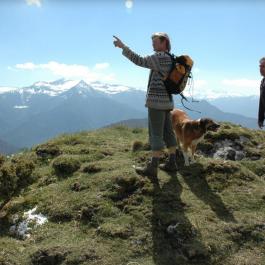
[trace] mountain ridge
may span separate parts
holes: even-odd
[[[0,93],[0,120],[3,125],[0,129],[0,138],[21,148],[28,147],[46,140],[60,133],[64,133],[83,130],[91,130],[124,120],[133,119],[141,119],[146,118],[147,114],[145,106],[145,91],[127,86],[95,82],[87,84],[84,80],[69,80],[61,79],[50,82],[37,82],[30,86],[24,88],[20,88],[16,91],[4,93]],[[226,113],[220,110],[208,102],[203,100],[198,103],[185,103],[189,108],[201,111],[201,114],[194,112],[190,112],[183,108],[179,101],[179,96],[174,96],[175,106],[184,110],[193,118],[198,118],[205,116],[218,120],[239,123],[243,126],[256,129],[257,125],[256,119],[248,118],[238,114]]]

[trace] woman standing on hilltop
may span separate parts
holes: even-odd
[[[165,75],[170,71],[172,64],[171,58],[169,53],[171,48],[170,43],[170,39],[166,33],[159,32],[152,35],[152,42],[155,53],[153,55],[142,57],[135,53],[128,47],[117,37],[113,36],[116,40],[114,42],[115,47],[122,48],[122,54],[138,66],[144,67],[150,69],[149,79],[147,88],[146,101],[145,105],[148,109],[148,120],[149,140],[152,152],[151,157],[151,161],[147,163],[145,167],[136,167],[136,173],[146,176],[157,177],[158,164],[161,169],[168,171],[177,171],[176,160],[176,140],[172,125],[170,112],[174,107],[173,99],[168,94],[161,76],[159,72]],[[161,156],[165,143],[169,151],[169,160],[164,164],[159,165],[159,159]]]

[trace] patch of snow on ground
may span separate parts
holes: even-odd
[[[34,208],[28,211],[23,213],[22,222],[19,218],[18,215],[14,215],[12,220],[13,224],[10,228],[9,231],[11,234],[16,236],[24,240],[30,237],[30,231],[34,228],[38,226],[42,225],[48,221],[47,217],[40,213],[39,214],[35,213],[37,209],[37,207]]]

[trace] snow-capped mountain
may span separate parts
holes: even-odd
[[[32,86],[22,88],[22,91],[30,94],[46,94],[50,96],[57,96],[62,93],[66,91],[67,91],[73,87],[75,87],[79,82],[80,81],[76,81],[68,80],[69,81],[61,80],[57,80],[53,82],[37,82],[32,85]],[[82,87],[82,84],[79,86]]]
[[[17,88],[11,87],[0,87],[0,94],[10,93],[29,94],[33,95],[34,94],[45,94],[51,96],[57,96],[73,88],[77,89],[83,93],[88,92],[102,92],[106,94],[112,94],[110,95],[131,91],[143,91],[136,88],[115,84],[109,84],[98,82],[93,82],[89,83],[89,84],[82,80],[70,80],[60,79],[55,81],[49,82],[43,81],[37,82],[30,86],[26,87]]]
[[[132,87],[125,86],[116,84],[109,84],[98,82],[92,82],[91,85],[93,88],[99,91],[101,91],[108,94],[116,94],[131,91],[138,91],[143,92],[143,90]]]
[[[122,119],[135,118],[141,118],[147,116],[144,107],[144,92],[137,89],[123,86],[99,83],[99,82],[89,84],[83,81],[76,81],[59,79],[53,82],[37,82],[30,86],[26,87],[11,89],[6,89],[0,93],[0,121],[3,126],[0,127],[0,138],[19,147],[31,146],[31,145],[55,136],[58,133],[78,131],[98,128]],[[139,99],[136,104],[133,99],[137,94]],[[127,103],[131,100],[131,104]],[[141,108],[137,107],[141,104]]]
[[[127,86],[94,82],[89,84],[82,80],[77,81],[60,79],[52,82],[37,82],[30,86],[17,88],[0,87],[0,128],[0,138],[13,146],[24,147],[28,147],[46,140],[58,134],[99,128],[111,124],[116,123],[122,120],[139,119],[146,118],[147,114],[145,107],[145,91]],[[220,110],[207,102],[203,100],[199,103],[185,103],[189,108],[201,111],[201,113],[196,116],[196,112],[187,112],[191,117],[209,117],[219,120],[238,122],[244,126],[252,128],[256,127],[256,120],[241,115],[237,115],[230,113],[224,113],[226,104],[219,103],[224,107]],[[180,103],[179,97],[175,96],[175,107],[184,109]],[[234,107],[236,107],[236,101],[234,101]]]
[[[0,94],[9,93],[10,92],[11,93],[16,91],[20,89],[13,87],[0,87]]]

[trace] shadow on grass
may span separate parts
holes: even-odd
[[[213,212],[214,211],[218,218],[224,221],[228,222],[232,222],[237,223],[233,215],[229,210],[222,200],[220,196],[213,190],[211,188],[208,183],[206,179],[207,172],[204,171],[202,165],[197,163],[191,165],[188,167],[180,167],[179,171],[182,175],[184,180],[189,187],[192,192],[201,200],[206,204],[210,206]]]
[[[185,215],[185,205],[181,200],[180,195],[181,197],[182,188],[178,180],[177,174],[171,174],[170,180],[161,187],[160,187],[158,179],[152,180],[154,188],[152,219],[153,256],[154,264],[159,265],[177,265],[196,264],[204,265],[211,264],[209,254],[204,245],[200,241],[200,234],[192,225]]]

